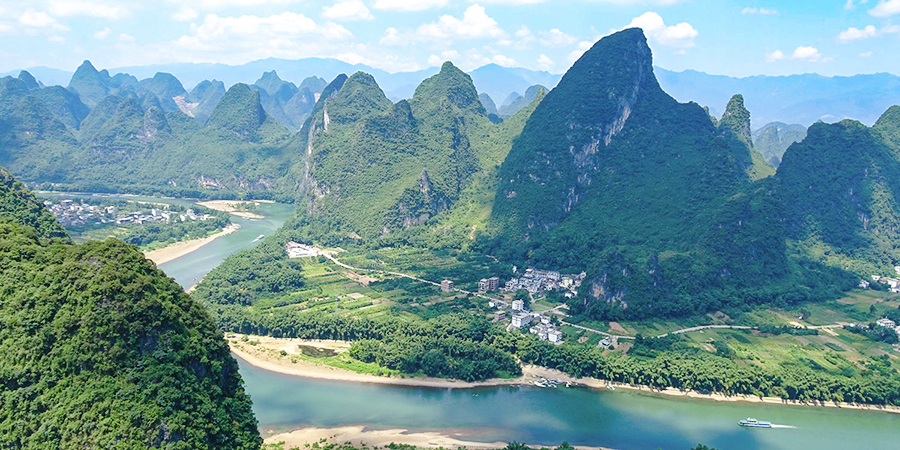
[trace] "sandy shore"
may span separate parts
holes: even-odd
[[[186,241],[178,242],[156,250],[145,252],[145,257],[151,260],[158,265],[160,265],[186,255],[208,244],[218,238],[237,231],[239,228],[233,224],[229,224],[220,232],[205,238],[195,239]]]
[[[743,402],[854,409],[900,413],[900,407],[836,402],[804,402],[784,400],[776,397],[763,397],[740,395],[709,394],[672,388],[659,390],[644,386],[636,386],[610,382],[594,378],[575,378],[557,370],[531,365],[523,365],[523,376],[512,379],[491,379],[478,382],[468,382],[439,378],[413,377],[391,377],[363,374],[300,360],[291,363],[289,355],[298,353],[297,345],[302,344],[322,348],[329,348],[338,351],[349,348],[350,342],[291,339],[283,339],[252,335],[247,338],[259,342],[256,346],[243,345],[239,341],[240,335],[228,334],[235,337],[228,340],[232,353],[251,365],[274,372],[303,377],[343,381],[444,388],[470,388],[486,386],[518,385],[529,384],[541,377],[549,378],[597,389],[605,389],[609,386],[619,389],[635,390],[662,395],[729,402]],[[289,356],[281,356],[282,349]]]
[[[392,443],[399,443],[412,445],[425,448],[434,448],[441,447],[449,449],[464,447],[471,449],[501,449],[507,446],[507,442],[499,442],[487,443],[461,440],[451,435],[437,432],[410,432],[405,429],[371,430],[361,425],[354,425],[330,428],[319,428],[315,427],[303,428],[284,433],[270,435],[264,439],[266,443],[272,443],[285,442],[285,450],[295,447],[304,448],[305,444],[317,442],[323,439],[329,442],[342,443],[349,442],[357,446],[364,443],[370,447],[382,447]],[[533,448],[547,447],[552,449],[560,444],[529,444]],[[594,447],[576,446],[580,450],[612,450],[604,447]]]
[[[241,217],[253,219],[263,219],[264,216],[255,213],[244,211],[237,211],[234,206],[241,203],[253,203],[258,206],[262,201],[217,200],[213,200],[211,201],[197,202],[198,205],[219,211],[223,211]]]

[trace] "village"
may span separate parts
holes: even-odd
[[[102,207],[66,199],[55,203],[48,200],[43,202],[59,222],[65,227],[79,227],[94,224],[141,224],[151,222],[163,222],[170,223],[174,221],[203,221],[215,216],[207,214],[196,215],[194,209],[189,209],[183,213],[174,213],[156,208],[152,208],[147,212],[141,212],[119,213],[115,206]]]
[[[477,292],[470,292],[455,286],[453,280],[445,279],[439,282],[431,281],[393,272],[383,272],[388,274],[402,276],[437,286],[444,294],[456,292],[475,295],[487,300],[488,308],[495,310],[491,315],[495,323],[509,321],[508,328],[525,329],[542,340],[557,344],[563,343],[563,333],[557,328],[560,312],[554,310],[539,312],[530,310],[527,305],[534,299],[534,295],[554,291],[563,291],[566,298],[573,298],[586,276],[585,271],[578,274],[563,274],[557,271],[539,270],[532,268],[527,268],[520,278],[512,278],[501,287],[500,278],[495,276],[479,280]],[[287,242],[284,247],[286,255],[291,259],[324,256],[336,264],[347,269],[364,272],[382,272],[377,270],[355,268],[340,262],[330,252],[322,250],[314,246],[295,242]],[[517,294],[521,290],[527,291],[528,302],[518,297],[508,302],[509,294]],[[486,295],[495,292],[505,293],[508,299]]]
[[[499,277],[493,277],[480,280],[478,284],[478,294],[484,294],[495,291],[515,293],[521,290],[527,291],[530,300],[536,294],[552,291],[563,291],[566,298],[572,298],[577,296],[577,291],[586,276],[585,271],[578,274],[562,274],[556,271],[539,270],[528,267],[520,278],[510,278],[501,289]],[[516,299],[509,303],[500,299],[492,299],[488,301],[489,308],[495,308],[494,321],[501,321],[510,320],[510,327],[521,329],[527,328],[529,332],[536,335],[542,340],[561,345],[563,341],[563,334],[557,327],[558,319],[548,311],[544,312],[535,312],[528,309],[524,299]],[[452,280],[442,280],[441,285],[442,292],[452,292],[454,288]],[[509,318],[506,310],[509,305]]]

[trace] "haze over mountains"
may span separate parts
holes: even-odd
[[[392,101],[371,73],[340,74],[330,82],[311,76],[296,86],[274,71],[264,72],[254,85],[204,82],[188,93],[175,77],[162,72],[145,79],[99,71],[86,61],[73,77],[68,89],[42,87],[26,73],[2,79],[0,95],[4,124],[0,134],[5,149],[0,161],[23,179],[61,189],[154,193],[180,196],[278,199],[303,205],[280,238],[337,245],[401,245],[469,249],[497,256],[516,264],[587,272],[590,287],[572,306],[576,311],[600,318],[687,314],[746,302],[803,300],[815,296],[832,296],[856,277],[900,263],[893,249],[895,212],[892,174],[896,143],[887,139],[897,122],[887,113],[872,130],[856,122],[813,126],[804,140],[802,128],[770,125],[753,136],[747,96],[732,95],[719,119],[695,103],[679,103],[658,83],[643,32],[631,29],[605,37],[579,59],[551,91],[533,84],[498,107],[476,89],[474,78],[449,63],[420,83],[409,100]],[[852,177],[834,194],[837,214],[799,208],[809,197],[799,188],[809,176],[831,179],[860,166],[882,175],[875,184]],[[860,163],[832,153],[855,141]],[[773,164],[784,159],[785,169],[776,173]],[[838,166],[818,167],[834,159]],[[826,236],[815,230],[837,230]],[[826,259],[817,248],[829,248]]]
[[[748,108],[754,113],[753,126],[755,130],[771,122],[781,122],[808,126],[817,121],[834,122],[850,117],[872,126],[883,110],[900,101],[900,77],[888,73],[864,74],[848,77],[827,77],[814,74],[783,76],[756,76],[740,78],[708,74],[691,70],[677,72],[655,67],[661,87],[680,102],[693,101],[710,108],[713,114],[719,116],[733,93],[743,93]],[[238,82],[250,84],[259,79],[262,73],[275,70],[282,79],[298,83],[311,76],[331,80],[341,73],[350,74],[360,71],[371,74],[390,100],[409,99],[420,82],[438,72],[439,68],[435,67],[413,72],[390,73],[361,64],[351,64],[328,58],[308,58],[297,60],[270,58],[240,65],[180,63],[112,68],[109,73],[127,73],[139,79],[152,78],[159,72],[173,74],[186,88],[213,79],[222,81],[226,88]],[[480,94],[488,94],[499,110],[507,97],[514,92],[524,94],[528,88],[537,85],[553,88],[563,75],[520,68],[510,68],[489,64],[468,72]],[[25,69],[46,85],[68,85],[72,72],[38,67]],[[0,75],[16,77],[20,71],[14,70]]]

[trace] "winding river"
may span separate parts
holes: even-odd
[[[527,386],[466,389],[439,389],[342,382],[302,378],[265,371],[238,360],[240,369],[263,435],[305,426],[330,427],[362,424],[374,429],[403,428],[413,431],[440,431],[459,439],[480,442],[515,441],[556,446],[564,439],[574,445],[604,446],[625,450],[650,449],[685,450],[701,443],[724,450],[801,449],[900,449],[900,414],[879,412],[674,398],[621,389],[615,391],[560,388],[555,389]],[[231,253],[256,245],[259,234],[270,235],[290,214],[292,206],[265,203],[261,208],[267,218],[260,221],[233,217],[242,227],[240,231],[220,238],[195,252],[159,266],[185,288],[193,285]],[[736,422],[749,416],[784,426],[770,429],[750,429],[739,427]]]

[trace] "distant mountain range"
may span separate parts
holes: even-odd
[[[714,115],[720,115],[732,94],[742,94],[749,110],[753,112],[752,122],[755,129],[772,122],[796,123],[808,126],[817,121],[833,122],[850,117],[871,126],[891,104],[900,103],[900,77],[886,73],[857,75],[849,77],[828,77],[815,74],[784,76],[756,76],[740,78],[708,74],[691,70],[676,72],[656,67],[655,71],[661,87],[680,102],[694,101],[702,106],[708,106]],[[330,81],[342,73],[349,75],[358,71],[371,74],[391,101],[411,98],[417,85],[440,70],[436,67],[410,72],[391,73],[361,64],[351,64],[331,58],[308,58],[297,60],[269,58],[235,66],[206,63],[179,63],[111,68],[109,74],[126,73],[139,79],[152,78],[159,72],[172,74],[187,88],[208,80],[220,80],[227,87],[239,82],[251,84],[265,72],[276,71],[281,79],[299,84],[304,79],[315,76]],[[553,89],[563,75],[520,68],[508,68],[490,64],[468,72],[479,94],[488,94],[499,109],[511,93],[524,93],[529,87],[540,85]],[[34,67],[27,70],[45,85],[67,85],[74,73],[45,67]],[[18,76],[19,70],[0,74]]]

